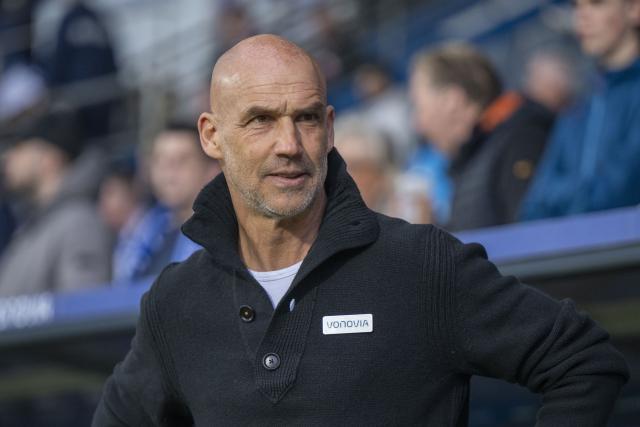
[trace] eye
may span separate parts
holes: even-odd
[[[298,121],[307,122],[318,122],[320,118],[319,114],[315,113],[303,113],[298,117]]]
[[[259,124],[264,124],[269,122],[273,119],[270,116],[266,115],[256,115],[258,116],[254,116],[250,121],[250,123]]]

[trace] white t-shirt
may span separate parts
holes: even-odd
[[[293,265],[279,270],[263,272],[254,271],[249,269],[249,271],[258,282],[265,290],[269,296],[274,308],[276,307],[291,285],[303,261],[301,261]],[[290,311],[293,307],[293,300],[290,306]]]

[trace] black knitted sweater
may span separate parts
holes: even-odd
[[[325,188],[329,199],[320,232],[289,290],[275,310],[263,288],[253,278],[237,256],[237,225],[224,176],[220,175],[201,192],[195,204],[195,213],[182,230],[205,248],[181,264],[168,266],[142,300],[140,319],[130,352],[108,381],[94,419],[93,426],[221,426],[268,425],[465,426],[467,422],[470,375],[484,375],[517,382],[542,395],[543,402],[538,414],[540,426],[603,426],[628,375],[623,357],[610,346],[607,334],[585,315],[577,312],[570,301],[556,301],[511,277],[502,277],[479,244],[465,245],[434,226],[412,225],[367,210],[335,149],[329,156],[329,171]],[[371,314],[372,332],[324,335],[323,316]],[[279,364],[265,367],[265,355],[276,355]],[[254,316],[240,316],[242,306],[249,306]]]

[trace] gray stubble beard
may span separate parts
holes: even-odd
[[[243,199],[251,209],[268,218],[275,219],[286,219],[295,217],[306,211],[310,207],[321,191],[324,191],[324,183],[326,179],[328,164],[328,157],[323,155],[322,162],[316,170],[320,176],[320,180],[312,191],[306,193],[302,203],[290,209],[278,210],[268,204],[267,200],[261,196],[257,190],[241,186],[236,180],[233,173],[226,177],[231,185],[238,191]],[[228,164],[232,170],[238,170],[235,159],[230,162],[226,158]],[[301,190],[290,190],[289,193],[294,193]]]

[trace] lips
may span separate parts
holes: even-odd
[[[308,175],[307,171],[301,170],[284,170],[280,171],[277,171],[269,173],[269,176],[281,177],[282,178],[292,179],[297,178],[303,175]]]
[[[266,176],[276,185],[282,187],[294,187],[299,186],[303,184],[305,180],[309,175],[306,171],[300,170],[282,170],[280,171],[276,171],[269,174]]]

